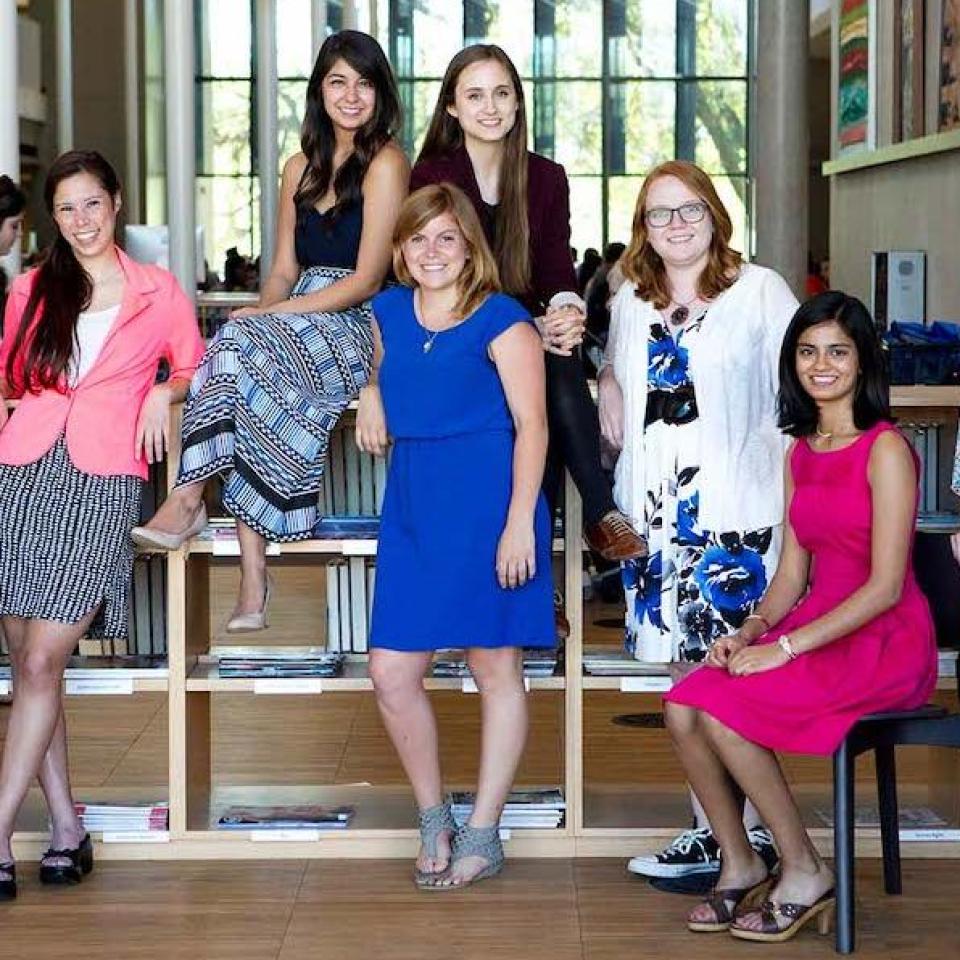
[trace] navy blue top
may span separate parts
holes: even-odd
[[[390,435],[396,439],[436,438],[491,431],[513,431],[513,421],[496,367],[488,353],[490,343],[516,322],[531,322],[529,312],[518,302],[505,294],[494,293],[459,325],[435,334],[420,325],[414,311],[412,288],[397,285],[382,292],[372,299],[372,308],[381,332],[384,348],[379,381]],[[430,349],[424,352],[424,344],[430,342]]]
[[[332,208],[322,213],[311,207],[298,209],[295,230],[295,254],[301,268],[324,266],[351,269],[356,268],[363,223],[363,200],[357,200],[344,207],[336,218],[332,218]]]

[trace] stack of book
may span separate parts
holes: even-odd
[[[346,806],[336,807],[309,804],[304,805],[250,806],[232,806],[226,809],[218,820],[218,828],[228,830],[329,830],[346,829],[354,814],[354,808]]]
[[[499,823],[502,829],[556,829],[563,825],[565,813],[565,803],[562,790],[558,788],[520,788],[510,792]],[[454,791],[449,793],[447,798],[452,807],[454,817],[458,823],[464,823],[469,817],[475,801],[475,796],[472,792]]]
[[[343,668],[343,654],[310,647],[302,648],[252,648],[236,654],[221,655],[218,661],[218,670],[220,678],[280,678],[313,677],[329,678],[339,676]]]
[[[438,652],[433,661],[432,673],[434,677],[466,678],[471,675],[467,665],[464,650],[443,650]],[[528,649],[523,651],[523,674],[528,677],[546,677],[554,675],[557,667],[557,654],[555,650]]]
[[[140,832],[167,831],[169,820],[169,804],[164,801],[154,803],[140,804],[91,803],[75,802],[75,809],[86,830],[106,832]]]
[[[582,658],[584,671],[589,675],[600,676],[661,676],[668,674],[668,665],[664,663],[655,663],[637,660],[627,652],[619,648],[608,647],[585,649]]]

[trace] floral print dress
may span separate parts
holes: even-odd
[[[782,528],[778,526],[749,531],[706,531],[699,525],[699,420],[688,361],[690,349],[701,330],[706,314],[688,322],[672,335],[661,320],[650,325],[648,342],[647,403],[644,443],[646,485],[642,535],[648,540],[649,556],[622,564],[622,574],[626,597],[626,646],[638,659],[655,662],[702,661],[714,640],[734,632],[758,603],[775,571],[780,551]]]

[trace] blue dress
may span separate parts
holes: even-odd
[[[519,589],[501,589],[496,577],[496,553],[512,493],[514,427],[499,376],[488,354],[489,343],[516,322],[529,322],[529,314],[519,303],[502,294],[493,294],[462,324],[437,334],[427,351],[423,346],[431,339],[414,315],[412,289],[397,286],[378,295],[372,304],[385,347],[379,379],[389,433],[394,440],[381,519],[370,645],[404,651],[481,647],[553,647],[555,642],[552,596],[550,521],[545,501],[539,494],[535,513],[536,575]]]
[[[184,410],[179,485],[205,480],[215,473],[224,475],[222,502],[228,512],[272,542],[309,539],[317,520],[329,439],[343,411],[368,379],[373,346],[369,305],[361,304],[334,312],[254,315],[229,320],[210,343],[196,372]],[[296,256],[303,271],[290,297],[302,296],[333,284],[355,270],[362,229],[362,201],[357,200],[335,215],[309,208],[298,211],[295,233]]]

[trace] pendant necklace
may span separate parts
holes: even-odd
[[[679,305],[670,313],[670,321],[677,326],[682,326],[688,319],[690,315],[689,306],[699,298],[699,293],[697,293],[689,300],[684,302],[674,299],[673,302]]]
[[[818,423],[815,429],[816,434],[818,438],[826,440],[830,439],[834,436],[832,432],[828,432],[822,431]]]
[[[439,333],[444,332],[444,329],[435,330],[431,330],[425,325],[421,319],[422,311],[422,299],[419,295],[419,290],[415,291],[414,315],[418,324],[427,336],[422,345],[422,353],[427,354],[430,352]]]

